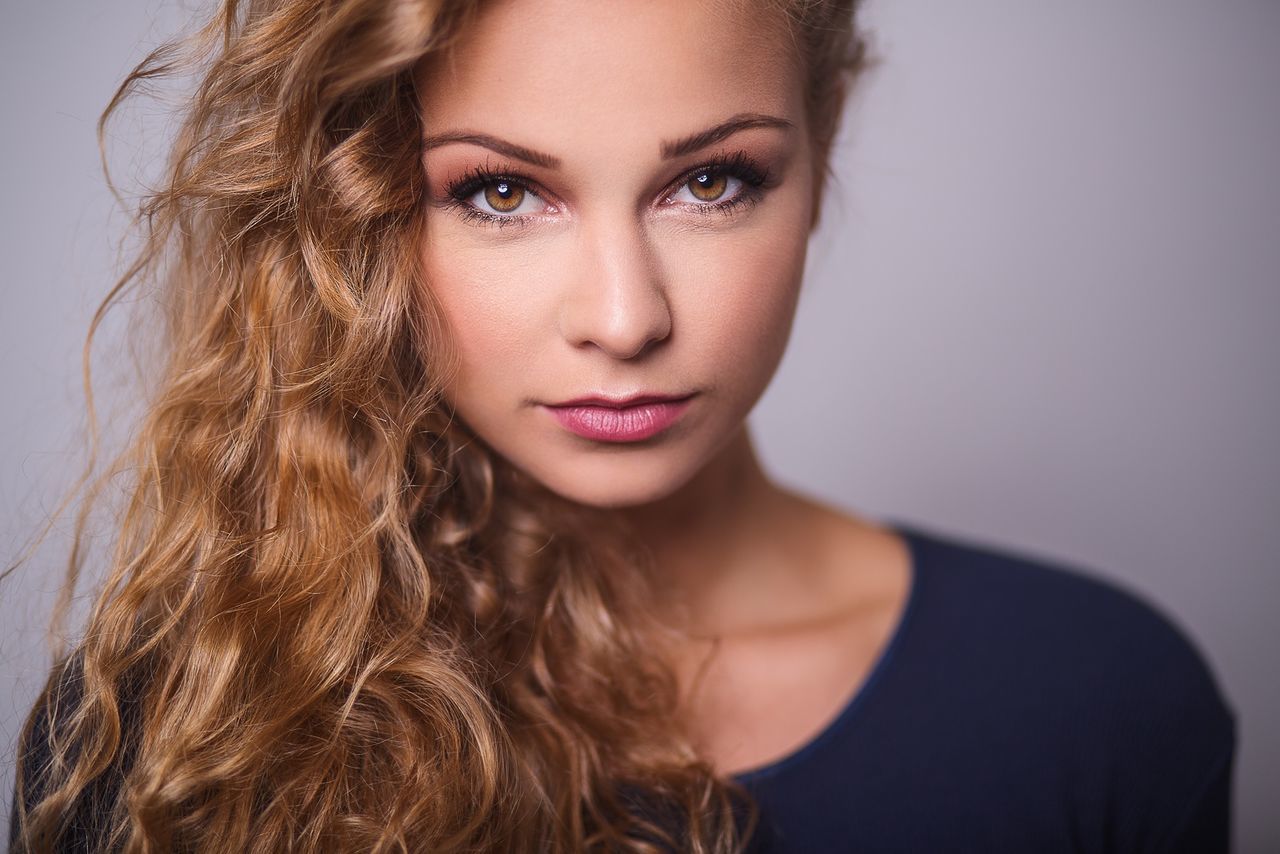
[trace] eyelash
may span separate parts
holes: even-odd
[[[692,205],[695,211],[703,215],[718,213],[728,216],[738,210],[759,202],[767,189],[772,187],[772,174],[741,150],[729,155],[718,155],[684,174],[673,186],[675,193],[696,176],[707,173],[738,178],[742,183],[737,193],[726,201]],[[467,201],[477,192],[494,181],[508,181],[535,195],[532,182],[510,171],[494,169],[487,165],[472,169],[448,185],[445,191],[444,205],[457,210],[462,219],[498,227],[526,224],[535,215],[496,215],[479,209]]]

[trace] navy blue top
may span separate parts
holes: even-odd
[[[750,843],[753,854],[856,852],[918,854],[1104,852],[1111,854],[1213,854],[1230,851],[1230,790],[1236,735],[1235,715],[1198,652],[1179,629],[1140,597],[1081,569],[891,521],[910,546],[913,578],[902,617],[869,674],[835,718],[811,741],[780,760],[737,776],[761,807],[762,824]],[[93,804],[104,803],[114,781],[102,780],[103,792],[91,793],[58,850],[93,851]],[[35,768],[47,754],[46,733],[38,731],[20,767]]]
[[[1198,651],[1173,622],[1140,597],[1079,567],[894,521],[887,523],[909,543],[914,569],[909,596],[899,623],[867,677],[835,718],[803,747],[777,761],[738,775],[760,804],[763,824],[754,840],[753,852],[982,852],[1124,852],[1213,854],[1231,849],[1230,799],[1237,718]]]

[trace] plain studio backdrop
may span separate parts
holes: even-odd
[[[853,99],[835,157],[838,176],[816,239],[788,355],[752,419],[765,464],[781,481],[872,516],[890,516],[1075,564],[1141,593],[1185,630],[1212,664],[1240,721],[1235,814],[1238,851],[1280,851],[1280,674],[1277,670],[1280,522],[1280,3],[1263,0],[1082,2],[870,0],[865,19],[882,62]],[[0,56],[2,206],[0,210],[0,519],[0,559],[11,561],[80,471],[83,446],[79,351],[90,313],[113,279],[116,240],[123,224],[99,172],[93,125],[127,68],[204,4],[137,0],[6,2]],[[65,516],[30,561],[0,587],[0,792],[7,813],[13,774],[13,741],[48,668],[42,628],[58,582],[72,516]],[[116,124],[111,161],[125,183],[163,152],[166,126],[151,105]],[[103,411],[133,414],[117,324],[109,323],[96,360]]]

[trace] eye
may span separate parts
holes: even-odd
[[[484,181],[471,195],[462,199],[482,213],[500,217],[517,216],[540,212],[537,204],[541,199],[523,184],[513,179],[502,177],[495,177]],[[526,206],[526,202],[533,203]]]
[[[684,182],[672,199],[679,201],[686,201],[696,204],[716,203],[726,197],[732,197],[740,193],[744,182],[738,177],[731,175],[719,168],[703,169],[695,173]],[[687,190],[689,197],[681,198],[680,194]]]

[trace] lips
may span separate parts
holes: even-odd
[[[616,398],[600,395],[592,395],[545,407],[566,430],[585,438],[607,442],[635,442],[654,437],[671,427],[689,407],[694,395],[674,396],[651,394],[638,394]]]

